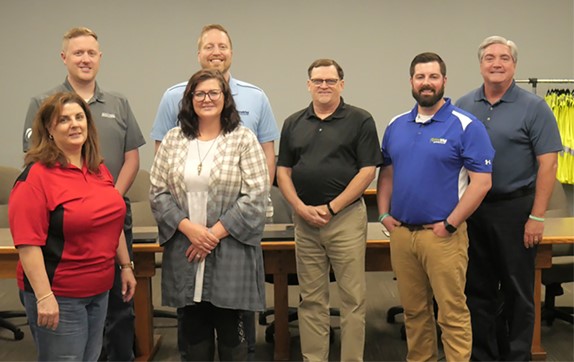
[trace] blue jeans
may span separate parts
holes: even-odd
[[[108,297],[108,291],[92,297],[80,298],[56,297],[59,305],[59,323],[56,331],[37,326],[37,307],[35,294],[31,292],[23,291],[20,296],[23,298],[30,328],[37,347],[38,361],[97,361],[101,351],[103,331],[107,309]]]

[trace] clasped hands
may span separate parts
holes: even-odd
[[[319,228],[326,226],[332,218],[332,216],[329,211],[326,204],[325,205],[311,206],[307,205],[303,205],[297,208],[296,211],[299,216],[303,218],[306,222],[312,226]]]
[[[190,244],[186,251],[186,256],[189,262],[197,261],[198,262],[204,260],[219,243],[220,241],[207,227],[196,224],[193,224],[185,234],[190,242]]]

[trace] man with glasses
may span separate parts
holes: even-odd
[[[327,361],[329,349],[329,274],[332,267],[338,285],[341,302],[341,361],[362,361],[365,335],[365,296],[366,290],[364,261],[366,248],[367,220],[366,207],[361,195],[375,177],[376,169],[382,162],[375,122],[367,111],[344,103],[341,94],[344,88],[343,69],[332,59],[318,59],[309,66],[307,86],[313,100],[308,107],[293,114],[285,120],[281,135],[277,177],[281,191],[294,210],[294,216],[297,268],[301,297],[298,312],[302,355],[305,361]]]
[[[465,220],[478,206],[491,185],[492,160],[494,152],[483,124],[474,117],[453,106],[449,98],[444,98],[446,79],[446,65],[436,53],[421,53],[412,60],[410,70],[412,93],[417,102],[413,109],[392,119],[385,131],[382,143],[384,164],[379,174],[377,193],[379,220],[390,232],[391,260],[397,279],[399,293],[404,312],[408,348],[407,361],[439,361],[433,301],[433,295],[438,305],[438,323],[441,328],[444,353],[447,361],[469,361],[472,343],[470,316],[464,295],[468,241]]]
[[[275,175],[275,152],[274,141],[279,138],[279,133],[269,101],[263,90],[251,84],[236,79],[231,76],[230,70],[233,52],[231,39],[227,31],[221,24],[212,24],[204,26],[198,39],[198,61],[202,69],[218,69],[230,85],[232,95],[241,118],[242,124],[253,131],[262,147],[265,155],[269,172],[269,180],[272,185]],[[151,137],[155,142],[156,152],[165,135],[169,130],[177,126],[182,97],[188,82],[186,81],[175,85],[166,90],[160,102],[151,133]],[[255,317],[253,313],[247,311],[244,319],[248,342],[248,348],[251,355],[255,351]],[[266,216],[269,220],[273,215],[273,208],[269,199]]]

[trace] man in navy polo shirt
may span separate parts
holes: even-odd
[[[544,228],[544,216],[555,183],[557,166],[557,152],[563,150],[555,118],[551,110],[543,99],[517,86],[513,80],[517,59],[517,48],[515,43],[499,36],[492,36],[485,39],[479,47],[478,55],[484,84],[458,100],[457,105],[477,116],[485,125],[496,152],[493,164],[492,187],[481,205],[468,221],[468,229],[470,241],[466,294],[472,320],[473,338],[472,359],[485,361],[498,360],[527,361],[531,359],[531,348],[534,326],[534,278],[536,246],[542,239]],[[503,298],[503,308],[499,307]]]
[[[442,331],[442,339],[445,356],[447,361],[469,361],[471,352],[472,340],[470,317],[464,294],[468,243],[465,220],[478,206],[490,187],[494,152],[483,124],[471,115],[453,106],[448,98],[443,98],[446,81],[446,65],[436,53],[421,53],[414,58],[410,67],[412,94],[418,103],[411,111],[394,117],[386,129],[382,143],[384,163],[379,175],[377,193],[379,220],[390,232],[392,266],[397,278],[398,289],[404,312],[408,349],[407,361],[438,360],[438,347],[433,304],[433,295],[438,305],[438,323]]]

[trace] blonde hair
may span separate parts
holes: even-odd
[[[226,34],[227,37],[229,41],[230,49],[232,49],[232,42],[228,32],[227,31],[222,25],[218,24],[208,24],[203,27],[197,41],[198,49],[199,51],[201,48],[202,38],[205,33],[211,30],[218,30]]]
[[[68,44],[70,40],[81,36],[92,36],[97,42],[98,38],[95,32],[94,32],[90,29],[86,27],[75,27],[70,29],[64,34],[62,44],[62,51],[66,51]]]

